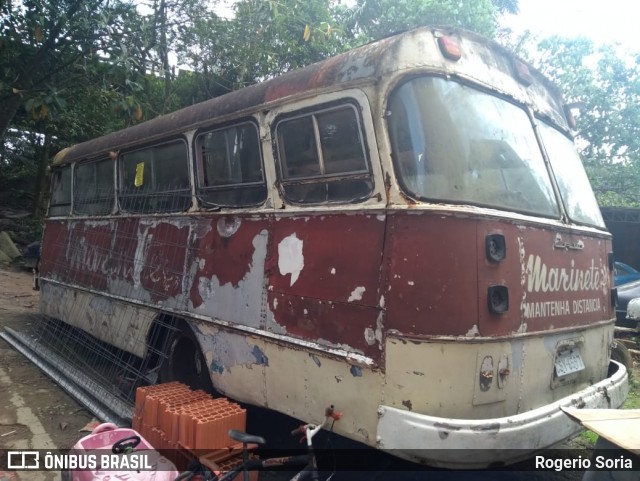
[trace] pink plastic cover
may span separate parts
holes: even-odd
[[[82,469],[71,470],[71,480],[76,481],[102,481],[124,479],[135,481],[173,481],[179,474],[174,464],[153,448],[146,439],[133,429],[127,428],[120,428],[111,423],[105,423],[96,427],[91,434],[80,439],[71,449],[70,454],[84,455],[80,461]],[[116,442],[132,436],[138,436],[140,441],[130,454],[113,454],[111,448]]]

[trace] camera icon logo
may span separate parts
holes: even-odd
[[[37,470],[40,466],[40,453],[37,451],[8,451],[7,469],[24,470]]]

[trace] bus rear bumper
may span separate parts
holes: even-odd
[[[379,419],[377,431],[378,448],[389,452],[394,455],[408,460],[446,468],[471,469],[515,463],[531,457],[536,452],[553,446],[577,434],[582,428],[562,411],[561,407],[596,408],[618,408],[623,404],[628,393],[628,379],[627,372],[623,365],[611,360],[610,372],[616,370],[608,378],[581,391],[552,403],[528,412],[508,417],[479,420],[455,419],[429,416],[382,405],[379,408]]]

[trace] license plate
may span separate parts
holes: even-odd
[[[586,369],[578,350],[575,349],[558,352],[555,362],[555,368],[557,377],[561,377]]]

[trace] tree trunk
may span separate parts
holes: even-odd
[[[21,96],[17,94],[13,94],[0,99],[0,140],[4,139],[9,126],[19,109],[22,102]]]
[[[51,135],[45,132],[43,142],[41,147],[39,150],[37,176],[35,180],[35,186],[33,212],[35,218],[41,218],[46,211],[45,201],[48,190],[49,170],[48,170],[51,151]]]
[[[169,97],[171,80],[171,74],[169,62],[168,51],[169,49],[167,41],[167,8],[165,0],[160,0],[160,19],[161,23],[160,38],[160,44],[159,53],[161,58],[164,77],[164,88],[163,105],[162,114],[166,113],[167,109],[167,101]]]

